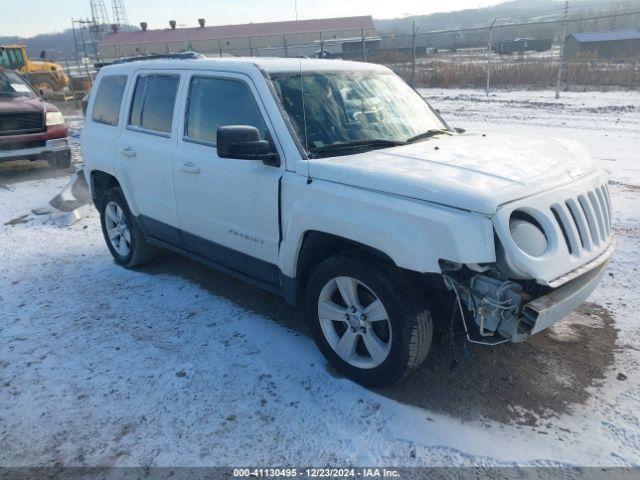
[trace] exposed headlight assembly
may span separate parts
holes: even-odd
[[[46,112],[46,126],[52,126],[64,124],[64,118],[61,112],[57,111],[49,111],[51,112]]]
[[[541,224],[530,214],[521,210],[515,210],[511,215],[509,219],[509,233],[514,243],[522,252],[531,257],[537,258],[542,256],[547,252],[550,243],[547,235]],[[497,244],[497,265],[501,272],[511,279],[529,279],[530,276],[515,266],[512,261],[506,253],[501,243]]]
[[[533,257],[541,257],[546,251],[549,243],[546,235],[542,227],[534,217],[522,211],[517,210],[512,213],[509,222],[510,233],[516,245],[525,253]]]

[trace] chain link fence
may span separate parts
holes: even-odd
[[[379,62],[389,67],[408,82],[415,78],[415,87],[470,88],[486,88],[488,72],[490,79],[490,88],[510,89],[515,88],[550,88],[556,86],[557,74],[562,59],[559,54],[559,49],[555,48],[546,55],[528,55],[508,56],[494,54],[490,63],[487,51],[461,52],[453,53],[447,52],[431,54],[416,58],[415,65],[409,55],[383,55]],[[614,58],[600,59],[596,54],[565,60],[561,81],[564,89],[611,88],[640,89],[640,56],[633,58]],[[377,57],[372,57],[369,61],[378,62]]]
[[[622,49],[595,44],[592,51],[588,46],[577,52],[563,52],[566,35],[557,32],[565,22],[569,29],[567,33],[588,31],[595,26],[601,29],[607,26],[613,29],[626,28],[630,31],[640,27],[640,10],[621,13],[589,17],[570,18],[502,25],[493,23],[484,27],[439,31],[420,32],[414,26],[411,32],[374,36],[363,35],[350,38],[331,38],[328,33],[315,33],[312,43],[296,44],[295,39],[289,40],[287,53],[280,48],[255,48],[249,53],[253,56],[321,56],[366,61],[386,65],[415,87],[427,87],[494,88],[548,88],[556,86],[560,66],[562,89],[602,89],[613,88],[640,89],[640,32],[635,39],[627,40]],[[546,37],[547,44],[536,43],[529,38],[519,39],[515,36],[524,30],[533,36]],[[222,55],[247,55],[246,49],[223,50]],[[532,42],[532,48],[518,46],[517,40]]]

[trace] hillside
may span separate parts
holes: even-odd
[[[392,19],[375,19],[375,27],[383,34],[398,34],[410,32],[413,20],[421,32],[428,31],[480,27],[488,26],[494,19],[499,19],[499,23],[504,24],[562,19],[564,0],[513,0],[489,7],[426,15],[410,16]],[[640,11],[640,3],[636,0],[571,0],[570,5],[570,18],[581,18],[606,14],[633,11]],[[630,28],[629,22],[637,24],[640,20],[640,15],[634,18],[623,18],[613,22],[609,20],[591,23],[590,27],[594,29]]]

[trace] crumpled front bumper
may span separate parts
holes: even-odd
[[[610,255],[596,267],[547,294],[529,302],[523,306],[522,313],[524,323],[531,327],[528,335],[533,335],[547,328],[560,320],[577,308],[587,299],[597,286],[612,255]]]
[[[465,316],[461,303],[467,304],[468,312],[472,313],[479,335],[477,343],[497,344],[505,341],[523,342],[531,336],[540,332],[562,319],[582,304],[596,288],[613,254],[616,240],[612,238],[606,251],[588,263],[562,277],[569,278],[556,288],[547,288],[541,293],[548,292],[543,295],[533,299],[526,285],[515,281],[481,273],[465,278],[460,282],[445,275],[446,284],[456,293],[463,320]]]

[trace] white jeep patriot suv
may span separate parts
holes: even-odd
[[[173,250],[259,286],[307,309],[317,345],[335,369],[362,384],[379,387],[399,380],[422,364],[430,348],[434,306],[446,302],[459,318],[469,341],[481,343],[519,342],[553,324],[581,304],[595,288],[613,251],[611,208],[606,176],[580,145],[564,139],[465,133],[452,128],[411,88],[384,66],[336,60],[234,58],[133,60],[102,68],[90,99],[82,139],[85,169],[109,250],[118,264],[131,268],[151,259],[158,247]]]

